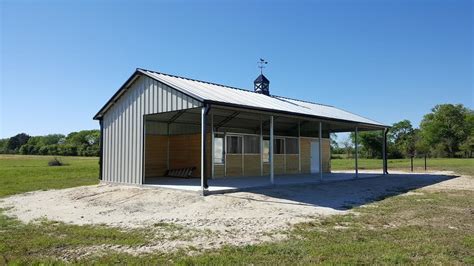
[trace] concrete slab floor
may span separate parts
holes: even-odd
[[[357,178],[355,177],[355,173],[342,172],[324,173],[321,181],[320,174],[300,174],[278,175],[274,177],[274,184],[270,184],[270,176],[229,177],[225,178],[209,179],[208,182],[209,188],[202,194],[214,194],[232,192],[266,187],[292,185],[323,183],[378,177],[383,176],[382,173],[366,172],[368,173],[360,172]],[[154,178],[147,178],[145,186],[152,187],[156,187],[181,190],[202,193],[200,178],[193,178],[189,179],[169,177],[156,177]]]

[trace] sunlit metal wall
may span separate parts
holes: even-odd
[[[200,102],[164,84],[147,77],[141,76],[131,84],[127,90],[109,110],[103,115],[103,155],[102,180],[108,182],[134,184],[142,184],[143,178],[144,144],[144,115],[194,108],[201,106]]]

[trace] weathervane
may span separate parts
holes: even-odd
[[[265,65],[269,63],[268,62],[261,58],[260,59],[258,63],[258,67],[260,68],[261,72],[262,75],[263,73],[263,68],[265,68]]]

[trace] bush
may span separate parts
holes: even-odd
[[[77,147],[73,145],[69,144],[61,144],[63,145],[58,145],[58,153],[59,155],[68,156],[76,156],[77,154]]]
[[[21,146],[19,150],[19,153],[25,155],[33,155],[37,154],[37,150],[39,149],[33,145],[29,144],[25,144]]]
[[[60,166],[64,165],[58,158],[54,157],[53,159],[48,162],[48,166]]]
[[[51,134],[43,136],[37,136],[31,137],[23,133],[10,138],[0,139],[0,154],[16,154],[18,153],[26,155],[41,155],[82,156],[99,156],[100,142],[100,130],[84,130],[82,131],[70,133],[67,137],[61,134]]]
[[[39,149],[38,154],[43,155],[47,155],[49,151],[49,145],[45,146],[44,146]]]
[[[82,156],[99,156],[99,148],[96,144],[95,146],[82,145],[78,148],[77,152],[77,155]]]

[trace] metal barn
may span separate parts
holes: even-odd
[[[269,80],[262,74],[254,82],[253,91],[141,69],[137,69],[133,74],[93,118],[100,121],[101,135],[100,178],[103,182],[141,185],[184,184],[204,192],[210,190],[210,181],[222,184],[238,181],[250,185],[275,184],[275,176],[284,176],[289,180],[298,180],[298,176],[322,180],[325,174],[331,173],[330,146],[330,132],[356,132],[362,131],[377,130],[384,136],[383,155],[383,174],[387,173],[386,146],[386,134],[389,126],[331,106],[272,95],[269,90]],[[355,176],[358,176],[356,140]]]

